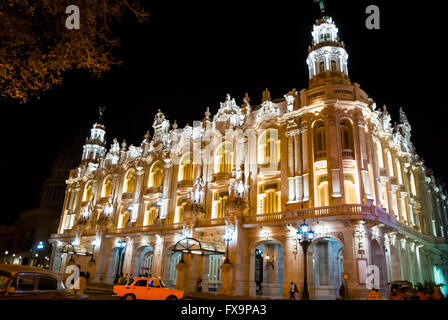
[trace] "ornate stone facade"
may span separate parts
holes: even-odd
[[[347,285],[350,298],[364,298],[368,290],[366,269],[370,264],[379,266],[381,291],[384,297],[387,283],[394,280],[409,280],[415,283],[434,280],[434,267],[447,272],[448,223],[446,190],[435,179],[416,153],[411,141],[411,126],[401,109],[399,123],[393,127],[386,107],[381,111],[357,83],[351,83],[348,74],[348,55],[331,18],[324,17],[316,21],[312,34],[313,40],[307,61],[310,79],[309,87],[300,91],[294,89],[279,99],[272,100],[267,88],[263,93],[261,105],[251,106],[247,94],[241,107],[229,94],[213,118],[208,108],[202,121],[179,130],[176,122],[171,126],[160,110],[154,118],[152,140],[148,131],[139,147],[114,141],[107,152],[104,125],[95,124],[85,146],[81,164],[68,178],[65,201],[58,233],[52,235],[53,249],[52,268],[61,271],[72,253],[61,251],[66,242],[74,244],[78,262],[92,274],[93,281],[112,283],[119,272],[138,274],[148,272],[163,277],[167,284],[194,291],[197,279],[201,277],[204,290],[239,295],[287,296],[290,281],[303,287],[303,253],[297,242],[297,227],[305,220],[316,232],[316,237],[308,251],[310,294],[315,299],[335,299],[343,282],[342,273],[348,273]],[[232,236],[228,243],[230,264],[222,266],[226,244],[222,236],[226,232]],[[193,249],[185,241],[192,238],[198,241]],[[94,251],[96,263],[89,263],[87,257]],[[118,240],[127,241],[125,250],[118,247]],[[177,250],[179,244],[184,246],[185,254]]]

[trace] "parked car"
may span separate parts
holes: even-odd
[[[171,289],[167,287],[161,279],[153,278],[138,277],[134,279],[130,285],[115,285],[113,288],[113,295],[121,298],[127,300],[133,300],[137,299],[146,300],[176,300],[183,299],[184,291],[175,289]]]
[[[88,296],[82,296],[71,290],[66,289],[61,276],[48,270],[36,267],[19,265],[4,264],[0,264],[0,300],[45,300],[86,299]]]

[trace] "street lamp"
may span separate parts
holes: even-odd
[[[43,241],[39,241],[36,247],[36,251],[42,250],[44,247],[44,243]],[[38,254],[36,253],[33,259],[33,265],[36,265],[38,261]]]
[[[233,236],[233,232],[229,229],[227,229],[223,237],[226,242],[226,257],[224,263],[228,264],[230,263],[229,258],[229,242],[232,241]]]
[[[92,241],[91,244],[93,248],[92,257],[91,262],[95,262],[94,260],[94,256],[95,248],[98,244],[99,241],[96,239]]]
[[[4,256],[3,263],[5,263],[6,265],[7,261],[7,256],[9,252],[7,250],[4,252]]]
[[[304,255],[304,283],[302,296],[302,300],[309,300],[309,296],[307,280],[307,252],[308,248],[312,241],[314,237],[314,233],[311,229],[305,222],[305,219],[303,223],[300,227],[297,233],[297,236],[299,243],[302,247]]]
[[[117,283],[120,275],[122,271],[122,263],[123,265],[122,258],[122,253],[124,249],[126,246],[126,241],[122,240],[121,240],[117,242],[118,246],[117,245],[119,252],[119,257],[118,266],[115,279],[115,283]]]

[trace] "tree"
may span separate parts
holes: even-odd
[[[24,103],[57,85],[62,83],[64,72],[71,70],[86,70],[96,77],[100,77],[114,65],[121,63],[114,53],[114,48],[119,47],[121,41],[114,28],[129,16],[140,23],[148,22],[149,13],[137,0],[75,0],[71,1],[63,0],[5,0],[0,3],[0,98],[11,99]],[[67,29],[65,20],[71,15],[66,13],[66,8],[70,5],[76,5],[80,12],[80,29]]]

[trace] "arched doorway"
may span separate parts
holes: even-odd
[[[134,265],[133,272],[134,276],[142,276],[152,274],[152,270],[154,251],[152,247],[150,246],[144,246],[139,248],[136,252],[134,256]]]
[[[167,249],[165,257],[165,267],[163,279],[166,285],[173,288],[175,287],[177,279],[177,272],[176,265],[180,262],[181,258],[181,252],[174,252],[171,250],[175,247],[171,245],[171,247]]]
[[[387,283],[386,264],[384,252],[376,239],[371,240],[371,246],[370,246],[372,261],[372,265],[376,265],[379,269],[380,273],[380,288],[375,288],[381,290],[385,291],[384,290],[385,288]]]
[[[270,240],[255,244],[257,245],[251,249],[250,263],[251,273],[251,295],[255,296],[278,297],[282,297],[282,287],[284,280],[284,252],[283,247],[280,243]]]
[[[308,277],[310,292],[310,298],[318,300],[335,300],[339,295],[339,290],[344,281],[343,278],[344,271],[342,245],[336,239],[328,237],[317,239],[311,244],[308,250],[308,263],[309,277]]]

